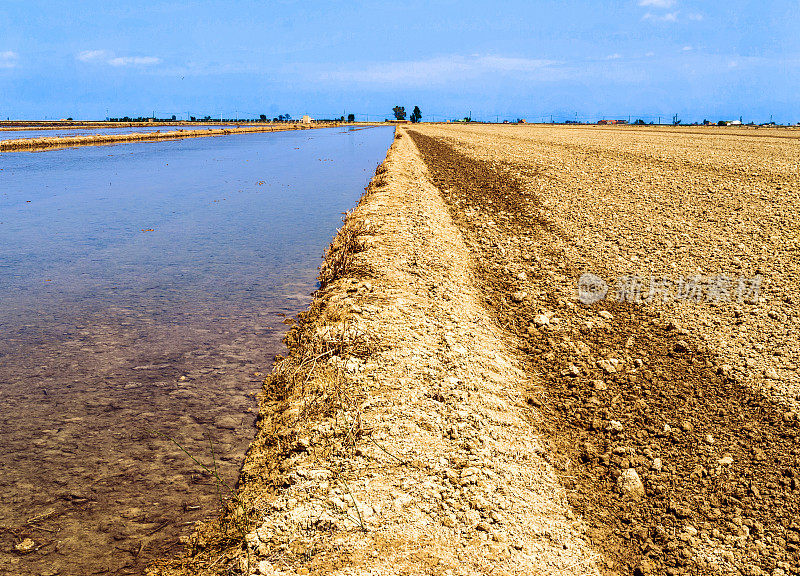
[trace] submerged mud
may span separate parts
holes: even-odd
[[[724,374],[713,351],[665,318],[638,304],[603,302],[588,306],[560,297],[548,289],[553,269],[542,263],[563,254],[553,249],[554,239],[563,233],[542,215],[542,201],[526,184],[537,177],[528,166],[480,160],[467,155],[443,139],[426,136],[423,130],[410,133],[472,251],[475,275],[488,309],[499,324],[524,341],[520,351],[527,356],[529,373],[538,381],[529,394],[532,422],[550,439],[549,455],[569,493],[570,504],[588,525],[592,544],[602,553],[607,574],[800,573],[800,522],[800,452],[797,447],[800,430],[797,414]],[[557,264],[561,273],[579,279],[583,263],[564,259]],[[619,490],[634,469],[644,488],[643,494]]]
[[[220,506],[214,477],[198,466],[172,441],[177,442],[205,465],[215,461],[222,481],[235,484],[239,463],[250,439],[260,375],[272,363],[265,351],[279,351],[283,325],[275,312],[259,312],[232,305],[212,307],[217,319],[210,321],[211,309],[166,317],[144,312],[84,314],[71,327],[62,313],[60,324],[8,334],[0,352],[1,405],[0,434],[2,504],[0,510],[0,573],[23,575],[44,574],[141,574],[152,559],[174,553],[179,538],[191,534],[196,521],[217,516]],[[17,547],[28,538],[34,543],[32,551]],[[252,325],[264,327],[253,334]]]

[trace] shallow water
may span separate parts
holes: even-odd
[[[150,559],[173,552],[178,536],[191,533],[194,521],[215,516],[218,508],[214,485],[174,444],[154,432],[173,438],[210,465],[212,442],[222,476],[232,484],[252,435],[256,405],[254,396],[276,353],[282,351],[283,320],[308,306],[322,254],[341,221],[341,213],[354,205],[392,140],[391,128],[350,131],[338,129],[255,134],[0,155],[0,500],[0,573],[41,574],[140,573]],[[28,555],[13,554],[13,546],[28,536],[39,549]]]
[[[190,131],[195,130],[201,130],[246,127],[251,126],[247,124],[227,124],[205,125],[164,126],[158,126],[148,127],[144,126],[134,127],[73,129],[65,128],[21,130],[6,130],[0,131],[0,141],[27,138],[48,138],[102,134],[126,134],[135,133],[164,132],[184,130]]]

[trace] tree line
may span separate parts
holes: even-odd
[[[405,107],[401,106],[395,106],[393,109],[394,116],[396,120],[406,120],[406,114]],[[409,119],[412,123],[416,123],[420,122],[422,118],[422,114],[419,106],[415,106],[413,110]]]

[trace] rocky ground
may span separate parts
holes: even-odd
[[[183,559],[152,569],[152,573],[339,574],[800,574],[800,474],[797,323],[798,161],[797,131],[755,130],[424,125],[403,128],[359,206],[348,215],[323,264],[319,294],[288,335],[289,353],[265,384],[258,429],[225,524],[195,534]],[[592,302],[579,298],[579,278],[587,272],[608,283],[606,297]],[[761,289],[739,291],[738,279],[759,277]]]
[[[758,134],[686,134],[664,131],[531,128],[427,128],[411,132],[473,255],[477,278],[498,324],[527,340],[522,349],[529,361],[528,373],[538,376],[528,401],[539,412],[532,422],[551,440],[550,453],[576,512],[582,516],[607,573],[798,573],[799,501],[797,435],[797,303],[791,287],[797,285],[797,223],[787,216],[798,210],[797,140]],[[617,301],[612,281],[624,276],[681,275],[763,275],[760,295],[740,302],[730,287],[730,299],[704,300],[660,301]],[[578,298],[578,278],[589,271],[612,284],[608,297],[587,307]]]
[[[614,285],[615,281],[635,274],[643,280],[642,300],[646,300],[653,275],[658,280],[700,277],[704,282],[727,275],[729,298],[697,305],[692,299],[644,302],[646,309],[665,312],[681,326],[712,347],[737,378],[770,390],[770,394],[796,407],[800,392],[800,340],[796,337],[800,322],[800,257],[800,221],[800,130],[786,129],[539,127],[443,127],[424,131],[449,140],[462,153],[513,174],[526,195],[537,197],[531,208],[550,226],[548,254],[540,254],[540,263],[550,271],[549,290],[566,299],[575,296],[577,277],[563,271],[593,272]],[[758,305],[738,301],[738,279],[762,278]],[[490,229],[496,224],[474,217],[477,226]],[[675,297],[675,285],[668,291]],[[709,296],[707,284],[703,299]]]

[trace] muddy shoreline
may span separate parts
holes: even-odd
[[[578,207],[586,185],[631,186],[619,168],[659,172],[649,189],[637,188],[636,206],[690,180],[708,181],[708,197],[719,192],[726,201],[709,203],[699,217],[717,223],[732,210],[750,209],[727,191],[737,181],[764,202],[776,201],[761,180],[797,194],[796,157],[781,143],[742,142],[710,130],[708,144],[726,149],[708,167],[687,141],[657,140],[681,137],[672,130],[629,132],[628,139],[611,140],[611,131],[430,126],[397,129],[396,141],[362,199],[332,243],[320,274],[321,290],[287,336],[288,353],[263,385],[257,428],[229,515],[197,531],[182,558],[152,566],[150,574],[395,574],[399,572],[543,574],[799,574],[800,422],[795,407],[797,369],[792,356],[776,377],[765,369],[767,334],[795,312],[793,299],[774,299],[770,283],[759,305],[730,307],[731,327],[725,308],[652,307],[637,303],[603,301],[589,306],[578,301],[574,282],[587,269],[609,278],[619,273],[616,247],[646,247],[649,237],[618,236],[592,249],[575,230],[604,209],[602,203]],[[715,337],[736,338],[747,315],[754,317],[747,363]],[[675,216],[665,213],[638,217],[668,231]],[[740,251],[712,255],[715,261],[750,266]],[[736,162],[761,145],[765,160],[740,167]],[[567,199],[578,224],[565,218],[553,201]],[[695,250],[667,252],[687,267]],[[773,239],[773,253],[781,260],[792,246]],[[605,202],[621,202],[607,189]],[[728,230],[733,239],[746,224]],[[796,347],[789,335],[787,357]]]
[[[178,128],[195,126],[204,123],[182,121],[168,122],[135,122],[75,121],[52,122],[48,121],[0,121],[0,131],[60,130],[78,129],[109,128],[152,127],[173,127]],[[258,123],[228,122],[221,125],[238,125],[265,126],[264,123]]]
[[[136,142],[146,142],[203,137],[214,137],[238,134],[272,132],[337,127],[339,123],[321,124],[312,125],[292,125],[288,126],[280,125],[202,130],[173,130],[165,132],[157,132],[104,135],[100,134],[62,137],[34,138],[7,140],[0,141],[0,152],[17,152],[24,151],[31,152],[89,145],[95,146]]]
[[[153,122],[121,122],[97,121],[0,121],[0,131],[59,130],[103,128],[123,128],[140,127],[144,128],[157,127],[189,128],[201,125],[211,125],[247,127],[290,126],[302,126],[298,120],[276,124],[272,122],[219,121],[213,119],[208,122],[200,121],[181,121]],[[353,126],[369,126],[375,123],[363,122],[347,123]]]
[[[511,574],[532,574],[541,568],[561,574],[596,574],[593,554],[586,544],[583,527],[568,510],[566,495],[547,461],[541,443],[523,415],[526,408],[522,384],[526,379],[517,357],[505,353],[517,347],[490,320],[473,281],[469,253],[437,189],[430,182],[407,132],[402,130],[357,208],[350,213],[328,252],[320,274],[321,286],[308,312],[301,314],[286,340],[290,352],[267,379],[260,402],[258,430],[239,479],[239,495],[222,521],[196,533],[183,558],[151,567],[151,574],[234,573],[310,573],[391,574],[429,570],[438,573],[487,573],[495,569]]]

